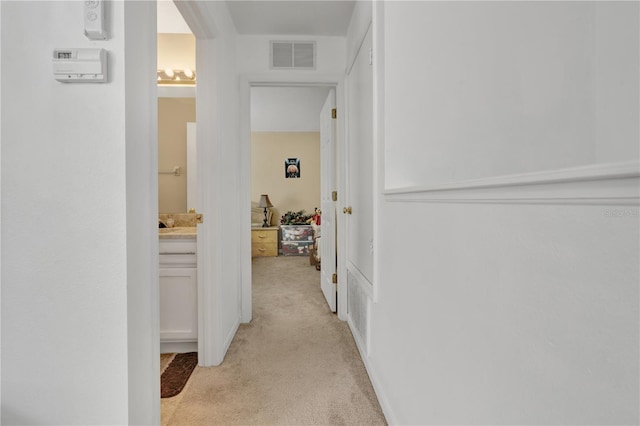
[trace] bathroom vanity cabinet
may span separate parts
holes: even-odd
[[[160,340],[162,353],[196,351],[197,347],[198,324],[197,305],[197,268],[195,227],[193,235],[161,233],[159,243],[159,256],[160,262],[159,271],[160,315]]]

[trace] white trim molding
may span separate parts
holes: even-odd
[[[251,92],[251,87],[334,87],[336,92],[336,107],[338,111],[345,111],[344,115],[338,112],[336,151],[343,154],[346,130],[345,123],[346,119],[345,92],[346,83],[344,75],[337,73],[314,73],[310,74],[293,71],[285,71],[276,73],[239,74],[240,86],[240,154],[242,166],[240,171],[241,179],[240,187],[241,193],[240,206],[242,215],[246,215],[246,220],[241,218],[240,241],[241,277],[241,323],[249,323],[252,318],[252,276],[251,253],[251,228],[249,219],[251,195],[251,122],[250,118]],[[344,171],[339,160],[344,156],[338,154],[337,175],[338,205],[343,205],[344,189]],[[339,269],[345,265],[344,256],[346,250],[343,238],[338,240],[338,268],[337,272],[339,277],[346,277],[346,269]],[[339,304],[337,313],[339,320],[347,321],[346,304]],[[338,285],[338,300],[347,300],[346,285]],[[343,218],[338,214],[337,224],[339,236],[344,234],[344,227]]]
[[[521,203],[558,203],[640,205],[640,162],[627,162],[600,164],[536,172],[460,181],[429,186],[421,186],[386,189],[383,193],[386,201],[401,202],[470,202]]]

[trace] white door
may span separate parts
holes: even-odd
[[[320,122],[321,157],[321,233],[320,244],[321,266],[321,287],[330,309],[335,313],[337,306],[337,290],[333,280],[336,269],[336,206],[331,194],[336,190],[335,165],[335,121],[332,115],[335,105],[335,90],[332,88],[321,111]]]
[[[341,212],[345,216],[347,240],[346,245],[346,267],[349,275],[360,282],[365,288],[373,282],[373,139],[373,74],[371,60],[372,36],[369,28],[348,78],[348,110],[349,114],[347,158],[346,163],[347,186],[346,203]]]

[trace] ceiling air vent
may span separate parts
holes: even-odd
[[[271,46],[271,69],[315,69],[315,42],[294,42],[272,41]]]

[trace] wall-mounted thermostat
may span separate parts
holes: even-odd
[[[84,33],[89,40],[103,40],[107,39],[107,35],[105,23],[104,0],[84,0],[84,24],[85,28]]]
[[[106,50],[97,48],[73,48],[69,49],[55,49],[53,55],[53,65],[54,77],[59,81],[73,83],[85,82],[94,83],[102,83],[107,81],[107,54]]]

